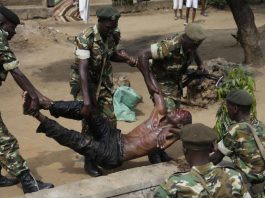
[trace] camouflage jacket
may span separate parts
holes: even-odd
[[[265,165],[258,148],[249,126],[247,123],[251,124],[256,130],[256,132],[262,143],[265,147],[265,128],[264,124],[257,120],[249,121],[234,124],[230,127],[229,131],[225,134],[223,139],[218,143],[218,149],[225,155],[229,156],[235,165],[240,171],[244,172],[250,182],[257,182],[265,180]]]
[[[244,184],[240,173],[232,169],[228,168],[214,166],[211,162],[201,166],[193,166],[190,172],[182,173],[176,173],[169,177],[164,184],[160,185],[155,191],[154,198],[185,198],[183,197],[192,198],[229,198],[234,197],[232,198],[250,197]]]
[[[8,72],[8,71],[12,70],[18,67],[19,66],[19,62],[16,58],[14,54],[11,50],[9,46],[7,38],[8,34],[8,33],[3,30],[0,29],[0,86],[3,80],[4,82],[7,76]]]
[[[158,82],[161,83],[167,84],[168,82],[171,86],[172,83],[176,84],[176,82],[181,83],[182,77],[182,75],[186,72],[187,68],[192,62],[194,58],[194,57],[193,53],[185,53],[181,44],[179,41],[180,35],[178,34],[173,37],[174,38],[162,40],[161,42],[155,43],[151,45],[151,50],[152,58],[151,69]],[[180,88],[182,88],[182,84],[180,84]]]
[[[76,57],[76,64],[81,59],[88,59],[90,68],[89,69],[89,74],[92,82],[95,86],[99,86],[100,77],[103,65],[105,64],[103,73],[102,74],[102,80],[101,85],[108,89],[109,91],[113,91],[113,78],[112,67],[110,63],[110,58],[117,49],[117,46],[119,42],[119,38],[114,37],[108,37],[106,42],[103,41],[98,31],[97,25],[93,26],[95,27],[91,27],[85,30],[77,36],[76,41],[76,49],[75,53]],[[117,28],[116,33],[119,33],[119,30]]]

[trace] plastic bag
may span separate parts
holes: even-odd
[[[132,122],[136,121],[136,116],[134,110],[135,106],[141,101],[142,97],[135,92],[131,87],[125,86],[118,86],[116,90],[113,97],[114,112],[117,119],[117,120],[121,121],[125,121]]]

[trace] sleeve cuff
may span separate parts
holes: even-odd
[[[41,122],[36,130],[37,133],[45,133],[49,127],[49,126],[53,126],[55,124],[52,124],[56,121],[50,119],[46,117],[46,119],[42,122]]]
[[[152,58],[157,59],[161,58],[158,53],[158,47],[157,42],[156,44],[152,44],[151,46],[151,50]]]
[[[76,49],[75,54],[76,55],[78,59],[89,59],[90,57],[90,51],[88,50]]]
[[[4,63],[3,66],[4,70],[8,71],[12,70],[16,68],[18,68],[19,64],[19,61],[18,60],[14,60],[14,61],[8,63]]]
[[[223,154],[226,156],[228,156],[233,152],[225,146],[223,141],[222,139],[219,143],[218,141],[218,150]]]

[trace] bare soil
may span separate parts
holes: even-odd
[[[21,63],[21,69],[31,81],[42,93],[55,100],[71,100],[69,84],[69,67],[74,58],[73,52],[75,48],[71,41],[72,36],[85,29],[88,25],[81,22],[60,23],[49,20],[39,20],[25,21],[25,26],[18,28],[18,33],[10,44]],[[20,96],[21,91],[10,75],[0,90],[1,101],[0,107],[3,118],[11,133],[18,139],[22,156],[26,159],[33,174],[37,179],[54,183],[56,186],[90,177],[83,171],[83,158],[71,150],[61,146],[52,140],[41,134],[35,134],[38,123],[32,118],[22,114],[22,100]],[[184,30],[183,20],[174,20],[172,10],[165,10],[153,13],[144,13],[132,15],[126,15],[121,17],[119,25],[122,33],[122,43],[132,55],[137,55],[141,49],[145,48],[151,43],[161,39],[168,35]],[[197,15],[197,22],[207,29],[208,38],[203,43],[199,49],[202,59],[207,60],[220,57],[224,58],[228,61],[239,63],[243,60],[243,52],[241,48],[230,34],[236,32],[236,25],[229,10],[219,11],[221,10],[210,9],[208,13],[208,17]],[[119,64],[113,63],[115,75],[127,75],[132,87],[143,96],[143,103],[140,103],[137,108],[137,117],[138,121],[133,123],[119,122],[118,127],[122,129],[125,133],[146,119],[151,111],[153,106],[148,94],[143,78],[137,69],[131,68],[124,64]],[[265,70],[264,67],[258,70],[256,77],[256,93],[257,101],[258,117],[261,121],[265,121],[265,100],[265,90],[263,86],[265,82],[264,74]],[[194,123],[201,122],[209,126],[213,126],[215,121],[215,113],[219,104],[214,104],[205,109],[187,107],[192,113]],[[261,38],[260,42],[265,56],[264,24],[265,26],[265,10],[264,6],[254,7],[256,25],[259,27],[263,26]],[[20,184],[12,187],[0,188],[0,198],[8,198],[23,195]],[[121,167],[112,171],[118,171],[120,170],[149,164],[147,157],[143,157],[138,159],[127,162]],[[81,123],[72,120],[58,119],[60,123],[67,127],[77,130],[81,130]],[[176,158],[182,155],[180,143],[177,143],[166,151],[173,157]],[[96,18],[92,16],[89,25],[96,24]],[[109,174],[109,171],[104,171],[105,174]],[[70,37],[69,41],[66,37]]]

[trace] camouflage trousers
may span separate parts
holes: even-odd
[[[164,98],[166,105],[167,111],[169,112],[177,108],[180,108],[180,104],[181,94],[178,88],[178,85],[173,83],[171,83],[159,82],[159,85],[162,92],[162,94],[164,97]]]
[[[19,153],[19,146],[16,138],[10,133],[9,132],[5,125],[3,121],[0,112],[0,164],[3,168],[7,170],[7,172],[13,176],[18,176],[22,171],[27,170],[29,169],[26,163],[26,162]]]

